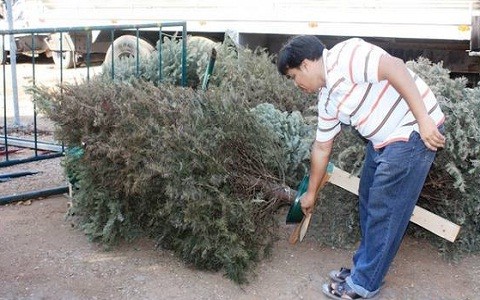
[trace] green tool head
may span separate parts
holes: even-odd
[[[292,205],[291,206],[287,215],[286,222],[287,224],[296,223],[300,223],[304,215],[303,214],[301,207],[301,202],[300,200],[303,194],[307,191],[309,179],[309,175],[305,175],[303,179],[300,183],[297,189],[297,192],[296,197]]]
[[[301,198],[308,188],[309,180],[309,175],[307,174],[300,183],[297,189],[296,197],[287,215],[286,222],[287,224],[292,223],[300,223],[304,217],[301,207]],[[329,162],[326,169],[327,175],[329,176],[333,174],[334,168],[334,163]]]

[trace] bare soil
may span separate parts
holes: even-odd
[[[320,286],[328,280],[327,275],[330,270],[343,266],[348,266],[352,255],[352,251],[325,247],[307,235],[303,242],[293,245],[288,244],[288,236],[292,228],[279,222],[283,235],[275,245],[272,257],[261,262],[255,270],[256,274],[247,285],[239,286],[223,276],[222,272],[212,273],[192,269],[168,251],[156,249],[152,240],[139,240],[129,244],[123,244],[109,251],[104,250],[100,245],[88,241],[87,237],[65,217],[69,199],[67,195],[58,195],[45,199],[16,203],[0,207],[0,299],[206,299],[325,299]],[[446,261],[439,256],[436,250],[424,241],[406,238],[386,279],[386,283],[378,299],[479,299],[480,260],[478,255],[468,256],[455,263]],[[279,220],[284,220],[284,213],[279,211]]]
[[[286,211],[279,211],[278,218],[281,235],[273,250],[273,255],[259,264],[249,284],[240,286],[225,278],[222,272],[213,273],[196,270],[186,265],[169,251],[155,248],[154,241],[145,239],[121,245],[107,252],[101,245],[91,242],[66,216],[69,203],[69,195],[59,195],[41,199],[33,199],[0,206],[0,300],[9,299],[206,299],[210,300],[223,299],[247,300],[254,299],[325,299],[320,286],[328,280],[327,275],[330,270],[349,265],[354,251],[327,247],[315,240],[313,233],[308,233],[304,241],[295,245],[288,244],[288,237],[293,228],[284,224]],[[469,255],[455,262],[444,260],[428,242],[406,237],[386,279],[386,283],[378,299],[433,299],[466,300],[480,299],[480,255]],[[66,184],[60,158],[1,168],[0,174],[22,171],[39,171],[33,175],[0,182],[0,196],[55,187]],[[46,63],[37,67],[37,78],[48,77],[54,67]]]

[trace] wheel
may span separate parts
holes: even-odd
[[[111,44],[105,56],[103,64],[105,70],[111,70],[112,59],[112,55],[115,57],[113,57],[114,63],[123,58],[137,58],[137,37],[130,35],[123,35],[116,39],[113,43],[113,49]],[[144,58],[149,56],[155,49],[150,43],[138,37],[138,53],[140,58]],[[112,48],[113,50],[113,55],[112,52]]]
[[[75,60],[75,56],[73,51],[62,51],[64,52],[56,51],[52,51],[52,57],[55,65],[56,67],[66,69],[74,67],[76,63]]]

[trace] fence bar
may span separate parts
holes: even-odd
[[[129,25],[112,25],[90,26],[66,27],[45,27],[33,29],[24,29],[4,30],[0,30],[0,34],[8,35],[17,34],[31,34],[32,32],[37,33],[45,33],[49,34],[52,33],[56,33],[78,31],[84,31],[107,30],[115,30],[113,31],[129,29],[154,28],[169,26],[170,27],[176,27],[176,26],[185,28],[186,32],[186,22],[164,22],[162,23],[137,24]]]
[[[3,98],[4,112],[3,110],[4,118],[3,130],[4,132],[4,144],[5,158],[8,162],[9,158],[9,155],[7,137],[7,107],[6,78],[5,73],[6,75],[6,64],[2,65],[3,74],[4,74],[2,82],[3,88]],[[5,55],[5,35],[2,35],[2,55]]]
[[[25,193],[17,195],[12,195],[8,196],[0,197],[0,205],[3,205],[8,204],[13,202],[22,201],[55,195],[67,193],[69,192],[69,190],[68,186],[64,186],[56,188],[41,190],[30,192]]]
[[[6,167],[19,164],[33,162],[42,160],[55,158],[64,156],[64,153],[55,153],[53,154],[49,154],[34,156],[24,159],[12,160],[4,161],[0,162],[0,167]]]

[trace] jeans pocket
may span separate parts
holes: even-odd
[[[407,165],[411,163],[415,163],[424,162],[431,164],[435,157],[436,151],[433,151],[426,147],[418,132],[414,131],[410,135],[408,141],[400,141],[392,143],[386,146],[381,154],[378,158],[378,162],[382,161],[390,164],[394,164]]]
[[[419,133],[415,131],[414,131],[411,136],[412,140],[411,139],[411,143],[413,147],[412,155],[413,161],[421,162],[423,161],[429,164],[433,163],[436,153],[436,151],[431,150],[426,146]]]

